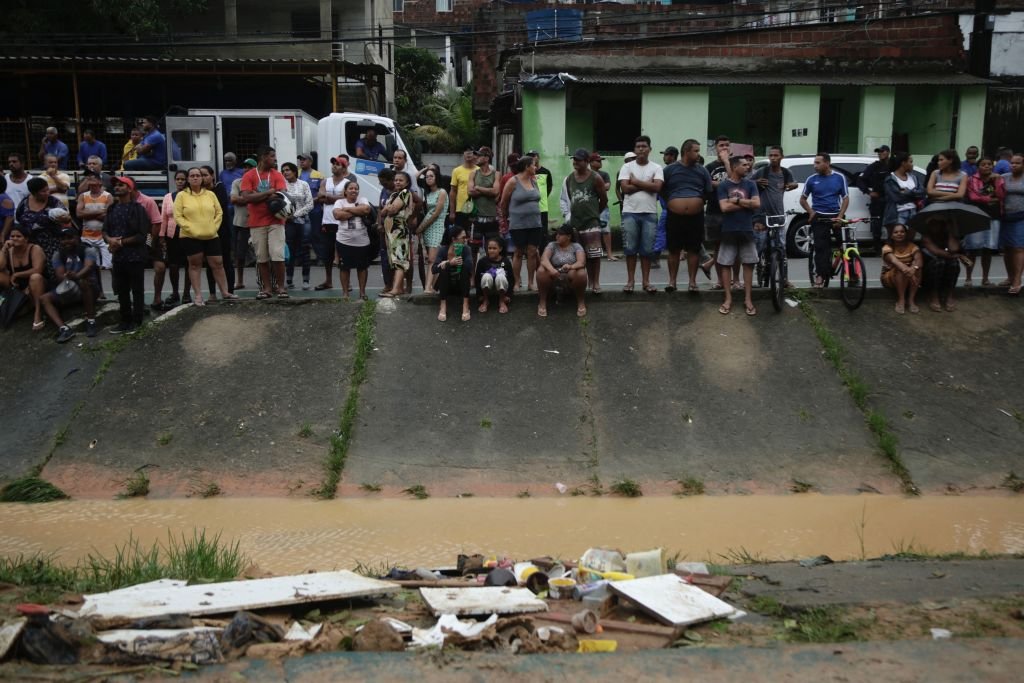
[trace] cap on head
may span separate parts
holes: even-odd
[[[673,146],[667,146],[661,153],[662,155],[666,155],[679,156],[679,151],[677,147]]]
[[[349,163],[349,156],[346,154],[340,154],[331,158],[331,163],[339,165],[347,166]]]
[[[493,154],[492,149],[486,146],[483,146],[474,152],[476,156],[481,157],[485,157],[489,159],[489,160],[493,158]]]
[[[591,156],[590,152],[583,148],[579,148],[575,150],[571,159],[586,162],[590,160]]]
[[[889,152],[891,151],[889,146],[887,145],[882,145],[874,149],[875,154],[876,153],[883,152]]]
[[[636,158],[637,155],[633,152],[627,152],[624,157],[624,162],[627,162],[632,160]]]
[[[309,155],[304,153],[301,153],[297,155],[297,159],[300,160],[310,160],[311,158]]]
[[[247,167],[254,168],[258,166],[258,162],[254,158],[250,157],[244,160],[243,165]]]
[[[73,227],[64,227],[60,233],[61,237],[78,237],[78,231]],[[69,218],[70,221],[70,215]]]
[[[111,179],[113,184],[123,184],[129,187],[130,190],[134,191],[136,187],[135,182],[131,177],[127,176],[113,176]]]

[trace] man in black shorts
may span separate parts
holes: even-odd
[[[698,290],[696,275],[699,266],[700,250],[704,237],[704,201],[712,192],[712,182],[710,172],[699,163],[700,143],[692,138],[682,142],[681,159],[666,166],[664,170],[664,182],[661,192],[668,209],[666,224],[666,245],[669,252],[668,266],[669,282],[664,291],[673,292],[677,289],[677,279],[681,252],[685,250],[688,264],[688,291],[694,292]]]

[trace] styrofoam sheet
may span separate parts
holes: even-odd
[[[107,631],[96,634],[96,638],[100,641],[109,644],[128,643],[140,638],[149,638],[168,639],[176,637],[184,633],[195,633],[211,631],[219,633],[224,629],[200,626],[183,629],[122,629]]]
[[[3,659],[16,641],[23,630],[27,622],[27,618],[18,618],[3,624],[0,628],[0,660]]]
[[[337,571],[188,586],[165,586],[84,596],[84,603],[77,616],[143,618],[174,614],[197,616],[271,607],[386,594],[400,591],[400,585],[361,576],[349,571]]]
[[[736,611],[734,607],[673,574],[630,580],[610,582],[608,586],[613,592],[627,599],[657,619],[671,626],[680,627],[728,616]]]
[[[425,602],[436,616],[447,614],[462,615],[519,614],[548,611],[547,604],[535,596],[528,588],[494,587],[443,588],[420,588],[420,592]]]

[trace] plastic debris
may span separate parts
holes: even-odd
[[[566,493],[568,490],[568,486],[560,482],[555,483],[555,487],[558,492],[562,494]]]
[[[277,642],[282,640],[284,633],[281,627],[255,614],[239,610],[234,616],[221,635],[220,642],[225,653],[243,653],[248,646],[255,643]]]
[[[480,622],[473,620],[459,620],[455,615],[447,614],[441,616],[433,627],[429,629],[412,628],[412,647],[443,646],[446,637],[456,633],[464,640],[478,639],[490,627],[496,624],[498,619],[496,614],[492,614],[487,620]]]
[[[284,636],[282,640],[289,641],[311,641],[319,634],[322,628],[322,624],[314,624],[307,629],[299,622],[294,622]]]
[[[617,651],[617,641],[613,640],[580,640],[577,652],[582,653],[608,653]]]
[[[219,638],[221,629],[205,627],[198,627],[182,630],[159,629],[155,630],[131,630],[111,631],[99,634],[98,640],[124,653],[146,660],[176,662],[188,662],[194,664],[209,664],[222,662],[224,658]]]
[[[933,640],[937,640],[948,639],[952,638],[953,634],[952,632],[946,629],[940,628],[931,628],[930,630]]]
[[[832,559],[826,555],[820,555],[815,557],[798,561],[799,565],[803,567],[809,568],[835,563]]]
[[[50,610],[42,605],[32,604],[17,605],[17,611],[27,618],[20,641],[22,649],[29,660],[37,664],[73,664],[78,662],[78,647],[65,627],[49,619]]]

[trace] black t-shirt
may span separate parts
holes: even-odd
[[[705,166],[711,177],[712,183],[720,183],[728,178],[728,172],[724,163],[719,160],[716,160],[709,163]],[[717,196],[713,193],[708,202],[706,212],[709,214],[721,214],[721,210],[717,200]]]

